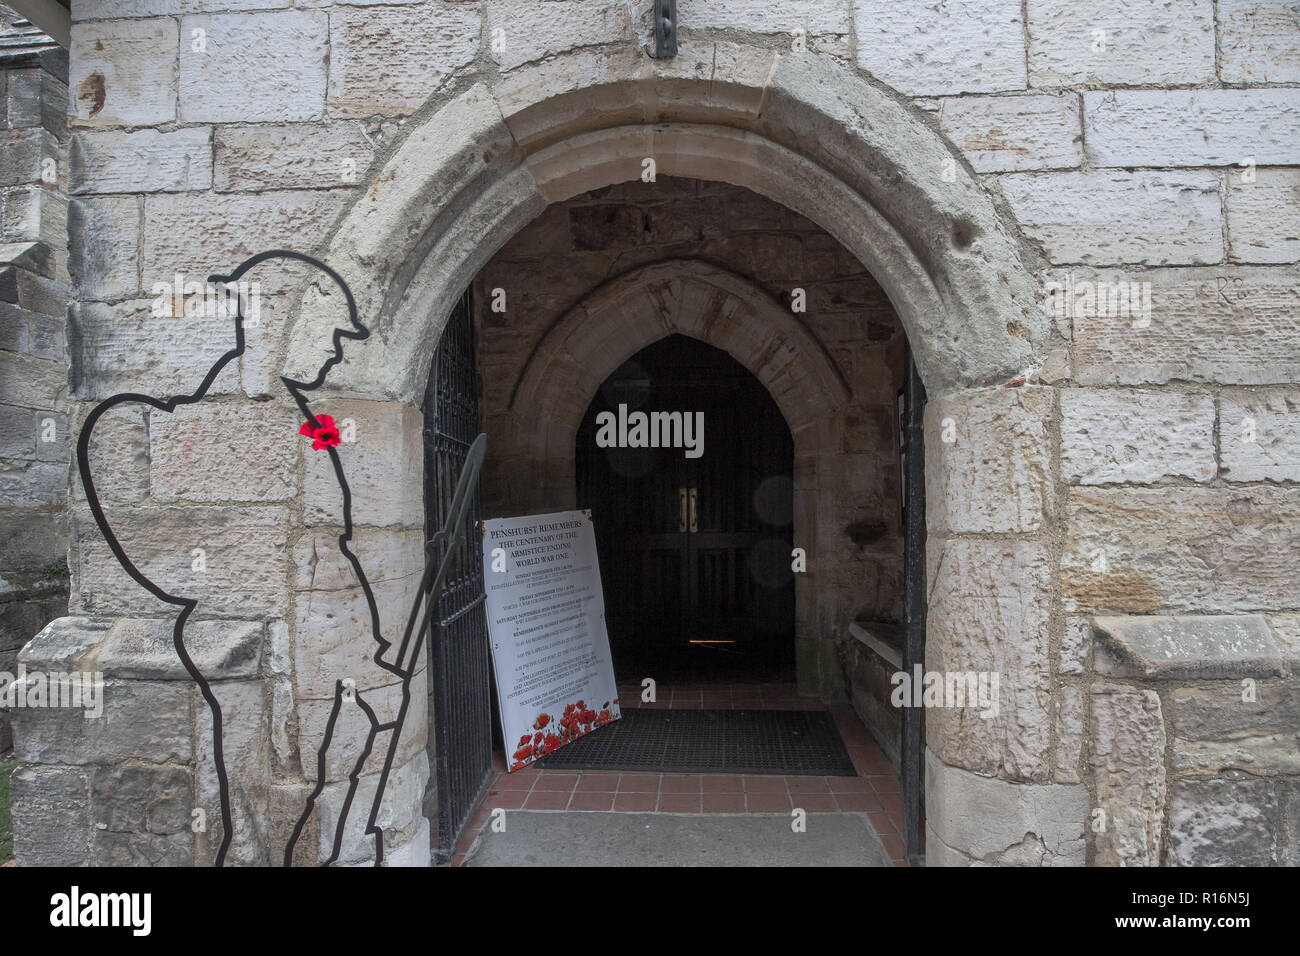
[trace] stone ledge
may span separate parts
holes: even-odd
[[[877,622],[866,622],[852,621],[849,626],[849,632],[859,642],[897,670],[902,670],[901,641],[901,632],[897,627]]]
[[[1172,680],[1280,676],[1282,672],[1282,655],[1262,615],[1214,615],[1210,616],[1099,616],[1093,618],[1096,672],[1105,676]]]
[[[187,681],[192,679],[177,656],[172,639],[173,619],[118,618],[114,619],[67,616],[52,621],[21,650],[18,660],[30,670],[99,671],[108,679]],[[208,620],[188,622],[186,629],[186,647],[194,663],[209,680],[243,679],[259,677],[263,655],[265,628],[261,622]]]

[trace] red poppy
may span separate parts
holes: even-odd
[[[340,433],[335,421],[331,416],[323,414],[315,417],[319,427],[313,427],[310,422],[304,423],[300,428],[300,435],[313,438],[312,450],[320,450],[325,448],[338,446],[341,442]]]
[[[550,723],[550,718],[548,714],[540,714],[533,726],[535,730],[540,730],[546,727]]]
[[[541,743],[544,735],[540,732],[534,735],[533,740],[534,745]]]

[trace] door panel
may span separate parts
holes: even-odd
[[[781,414],[761,384],[724,352],[683,336],[673,336],[645,349],[613,374],[594,398],[577,438],[578,505],[593,510],[605,590],[608,626],[616,671],[695,676],[776,672],[793,667],[794,594],[788,559],[792,545],[792,440]],[[605,449],[595,446],[597,413],[617,410],[621,402],[630,410],[704,413],[704,454],[686,459],[683,449]]]

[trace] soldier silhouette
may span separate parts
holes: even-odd
[[[293,251],[273,250],[249,258],[228,274],[208,277],[211,284],[231,286],[258,265],[272,260],[303,263],[322,274],[341,292],[347,309],[347,325],[334,327],[329,351],[312,378],[280,378],[304,419],[300,433],[312,438],[312,453],[325,452],[341,493],[341,532],[337,538],[337,549],[365,600],[368,632],[373,642],[370,673],[354,673],[336,678],[331,708],[316,755],[317,779],[283,851],[285,864],[290,865],[297,844],[327,782],[327,767],[342,719],[361,720],[361,743],[356,754],[332,754],[335,763],[350,769],[327,864],[338,859],[349,823],[360,777],[370,758],[383,758],[376,791],[368,809],[365,833],[374,839],[376,866],[383,861],[383,833],[377,821],[407,711],[420,647],[413,635],[424,634],[424,623],[415,628],[420,603],[432,585],[433,567],[428,566],[394,661],[383,659],[393,645],[383,637],[378,606],[371,584],[353,548],[352,498],[338,449],[339,435],[336,423],[327,415],[313,413],[308,395],[322,386],[330,370],[342,361],[344,340],[365,340],[370,332],[359,322],[353,294],[339,274],[319,260]],[[77,463],[90,512],[118,563],[137,584],[161,601],[180,609],[172,629],[172,644],[181,663],[199,689],[211,716],[211,746],[223,832],[215,857],[216,866],[224,865],[237,831],[254,832],[263,822],[250,804],[240,804],[238,821],[227,759],[227,735],[235,718],[222,711],[218,686],[197,666],[187,643],[186,627],[199,604],[220,606],[221,596],[178,582],[158,582],[143,572],[131,558],[106,514],[92,474],[90,448],[96,425],[114,408],[134,403],[167,414],[203,401],[222,372],[245,353],[244,302],[237,297],[234,316],[235,346],[218,358],[194,391],[161,399],[138,393],[118,393],[94,407],[84,422],[77,442]],[[401,699],[392,718],[384,720],[360,688],[398,684]],[[387,733],[386,750],[375,753],[376,742]],[[310,638],[299,631],[299,644]]]

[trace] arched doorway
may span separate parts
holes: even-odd
[[[779,408],[753,374],[722,350],[679,333],[648,346],[620,366],[600,386],[577,433],[575,459],[578,506],[592,509],[597,531],[608,626],[616,672],[679,679],[794,678],[795,592],[790,556],[793,545],[793,441]],[[650,434],[625,434],[629,445],[610,444],[625,423],[637,428],[637,414],[647,416]],[[672,429],[693,447],[674,447],[667,440]]]
[[[1007,657],[1032,690],[1009,700],[996,720],[973,722],[960,712],[938,712],[926,728],[930,754],[938,766],[1005,777],[1010,790],[1051,778],[1045,765],[1054,687],[1048,636],[1063,626],[1048,587],[1059,561],[1048,544],[1057,527],[1050,476],[1038,465],[1057,414],[1047,388],[1008,389],[1062,346],[1062,338],[1036,304],[1038,259],[1002,206],[935,129],[873,79],[830,57],[809,52],[796,57],[741,43],[660,63],[578,51],[447,92],[367,177],[370,185],[339,222],[323,252],[328,262],[354,279],[359,313],[376,334],[336,370],[329,387],[339,396],[361,396],[393,416],[417,403],[450,305],[505,242],[554,204],[591,190],[641,180],[646,171],[746,187],[818,223],[876,278],[894,306],[931,399],[927,412],[925,482],[936,507],[929,515],[927,607],[927,658],[947,669],[988,669]],[[835,455],[835,436],[816,415],[804,429],[788,411],[796,447],[796,525],[832,529],[858,525],[851,514],[861,499],[852,491],[800,506],[798,472],[820,460],[799,450],[804,442]],[[537,390],[583,377],[564,352],[573,339],[559,334],[539,343],[535,360],[513,386],[510,428],[528,430]],[[287,375],[312,366],[332,332],[313,291],[298,309],[283,341],[280,368]],[[807,388],[837,390],[833,378],[746,360],[782,407],[810,409]],[[573,491],[571,425],[544,422],[526,436],[551,451],[564,446],[568,467],[549,469],[538,491],[548,498]],[[991,634],[960,611],[988,606],[982,597],[997,587],[1012,592],[996,607],[1028,606],[1027,622]],[[1006,487],[992,483],[980,464],[1000,455],[1020,463],[1032,488],[1005,507]],[[965,431],[1003,413],[1025,423],[1033,442],[1027,448],[1018,429]],[[399,498],[416,482],[376,472],[376,492]],[[809,672],[833,673],[837,663],[810,642]],[[536,487],[532,452],[512,462],[521,485]],[[565,388],[580,420],[594,386],[589,390]],[[801,624],[814,630],[845,620],[841,609]],[[628,354],[621,340],[598,358],[613,366]],[[964,795],[951,787],[943,806],[966,806]],[[939,423],[955,424],[955,441],[940,440]],[[822,358],[799,350],[796,359],[821,365]],[[873,543],[869,526],[859,538],[863,550]],[[1008,575],[1011,564],[1033,572]]]

